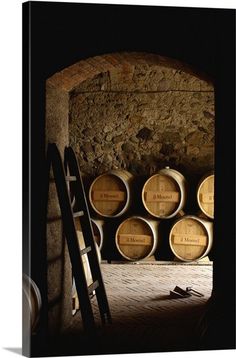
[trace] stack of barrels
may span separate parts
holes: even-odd
[[[100,250],[104,243],[104,225],[110,221],[115,222],[114,234],[108,234],[106,240],[113,240],[116,248],[122,258],[132,261],[145,259],[158,252],[161,240],[168,241],[168,246],[174,256],[182,261],[196,261],[207,255],[211,249],[213,240],[214,196],[214,174],[210,173],[200,179],[197,188],[195,197],[200,213],[194,215],[185,214],[183,210],[188,199],[188,185],[186,179],[179,171],[166,167],[148,178],[141,184],[141,190],[134,189],[135,177],[130,173],[124,170],[113,170],[96,177],[88,188],[88,198],[92,211],[98,217],[92,219],[94,235]],[[169,231],[164,236],[161,232],[161,224],[164,220],[169,222]]]

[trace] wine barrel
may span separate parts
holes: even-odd
[[[211,249],[213,241],[213,223],[193,215],[186,215],[175,222],[170,231],[169,237],[169,241],[170,247],[175,256],[182,261],[193,261],[201,259],[209,253]]]
[[[166,169],[162,169],[155,174],[150,177],[145,183],[142,190],[142,201],[145,208],[149,214],[158,218],[167,219],[171,218],[177,215],[183,208],[185,204],[186,200],[186,181],[183,175],[179,172],[166,166]]]
[[[103,229],[104,221],[95,219],[91,219],[94,235],[95,240],[100,250],[102,249],[103,243]]]
[[[200,210],[208,217],[212,219],[214,219],[214,174],[210,174],[205,176],[200,180],[200,181],[198,185],[197,192],[197,200]]]
[[[85,272],[85,274],[88,286],[92,283],[92,276],[88,259],[88,255],[87,254],[83,254],[85,255],[82,255],[82,260]],[[80,249],[82,250],[86,247],[85,244],[83,235],[82,231],[78,230],[77,231],[77,236],[79,243]],[[95,241],[96,246],[96,250],[98,258],[98,261],[101,262],[101,254],[97,243]]]
[[[22,298],[23,310],[23,321],[24,333],[26,334],[27,331],[30,335],[31,334],[35,333],[39,319],[42,305],[41,295],[38,287],[34,281],[28,276],[25,273],[23,276],[23,284],[22,288],[23,294]],[[29,331],[30,328],[30,332]]]
[[[125,213],[128,209],[130,205],[131,187],[131,182],[133,178],[133,175],[127,171],[117,169],[101,175],[96,178],[92,183],[89,190],[89,200],[94,211],[98,214],[104,217],[118,217]]]
[[[87,286],[92,285],[93,281],[92,275],[87,254],[83,254],[85,255],[82,255],[82,261],[84,269],[86,279],[87,283]],[[79,300],[76,289],[75,282],[74,278],[73,277],[72,286],[72,315],[74,315],[79,309],[80,305],[79,304]],[[81,250],[85,248],[85,244],[83,234],[80,227],[78,220],[76,220],[77,237],[78,239],[79,245]],[[101,254],[98,246],[96,242],[96,249],[98,257],[98,261],[101,262]]]
[[[122,256],[123,257],[128,260],[133,261],[141,260],[147,258],[153,254],[156,250],[159,238],[158,235],[158,226],[159,222],[138,216],[134,216],[125,220],[121,223],[116,231],[115,238],[116,247]]]

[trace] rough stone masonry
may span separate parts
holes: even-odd
[[[201,175],[213,168],[214,164],[214,89],[211,83],[200,78],[181,65],[177,65],[167,60],[157,63],[150,61],[150,56],[144,54],[142,63],[140,63],[141,55],[133,54],[114,54],[109,56],[102,56],[103,61],[115,63],[114,68],[104,70],[93,78],[85,81],[70,94],[69,120],[69,139],[78,156],[82,172],[88,175],[97,175],[111,169],[124,168],[135,174],[148,175],[167,165],[191,175],[197,173]],[[102,58],[98,57],[98,65]],[[118,66],[115,61],[120,61]]]

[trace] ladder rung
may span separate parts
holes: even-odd
[[[77,211],[79,212],[74,212],[73,215],[74,218],[84,216],[84,211]]]
[[[76,181],[77,180],[76,176],[65,176],[66,181],[71,181],[69,182]],[[51,182],[55,182],[55,178],[54,177],[50,177],[49,180]]]
[[[95,289],[99,287],[99,283],[97,279],[96,281],[95,281],[89,286],[88,287],[88,291],[90,295]]]
[[[91,250],[91,246],[89,246],[85,248],[80,251],[81,252],[81,256],[82,255],[89,253]]]
[[[77,180],[76,176],[66,176],[66,181],[76,181]]]

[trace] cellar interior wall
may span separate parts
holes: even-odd
[[[189,177],[201,176],[214,168],[214,127],[215,123],[214,102],[214,89],[212,84],[193,73],[187,67],[180,64],[173,63],[173,60],[154,58],[147,54],[125,53],[127,54],[113,54],[108,57],[102,56],[88,60],[88,66],[103,67],[95,77],[85,80],[70,93],[69,118],[69,142],[76,152],[83,174],[90,176],[96,176],[111,169],[124,168],[136,175],[149,175],[167,165],[181,171],[185,175]],[[104,61],[114,64],[110,68],[105,69]]]
[[[90,58],[79,62],[50,77],[46,84],[46,143],[55,142],[63,155],[65,145],[71,145],[75,151],[84,177],[93,177],[110,169],[125,168],[137,176],[149,175],[166,165],[178,170],[189,180],[199,178],[214,167],[214,88],[211,81],[182,63],[156,55],[141,53],[117,53]],[[47,230],[47,245],[48,259],[47,275],[49,308],[48,317],[50,334],[56,334],[64,330],[70,325],[72,308],[70,296],[72,287],[71,270],[67,247],[64,243],[64,238],[55,188],[50,184]]]

